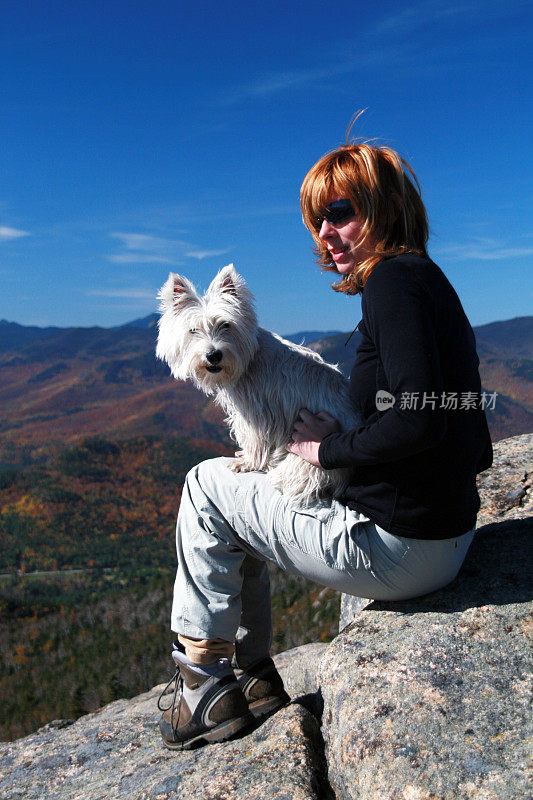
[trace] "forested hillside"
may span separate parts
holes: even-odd
[[[222,453],[224,446],[199,447],[177,438],[142,437],[118,443],[94,437],[66,450],[42,465],[0,472],[0,736],[7,739],[21,736],[52,719],[79,716],[114,698],[134,695],[167,678],[171,672],[169,614],[175,566],[174,530],[182,483],[189,468],[198,461]],[[336,633],[339,599],[336,593],[271,569],[276,652],[304,642],[330,638]]]
[[[87,329],[31,328],[0,321],[0,468],[38,463],[85,436],[102,436],[115,441],[146,435],[176,436],[209,442],[228,443],[220,410],[189,383],[178,383],[171,378],[168,368],[155,358],[155,317],[116,329],[91,328]],[[495,409],[488,409],[487,415],[493,441],[531,431],[533,407],[533,317],[524,317],[475,328],[483,389],[498,393]],[[319,338],[310,345],[329,361],[339,364],[345,375],[349,373],[360,338],[356,330],[347,345],[348,332]],[[307,334],[296,334],[291,338],[301,342]]]

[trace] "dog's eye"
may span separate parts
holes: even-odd
[[[195,335],[198,334],[198,330],[196,329],[190,329],[189,332],[191,335]]]
[[[218,330],[219,332],[228,330],[230,327],[230,323],[226,322],[227,323],[223,323],[218,326]]]

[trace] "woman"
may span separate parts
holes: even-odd
[[[288,449],[315,465],[352,468],[352,480],[341,498],[298,510],[266,482],[264,473],[233,473],[222,458],[204,462],[189,472],[183,491],[177,526],[178,564],[171,627],[179,634],[172,653],[178,668],[173,700],[159,722],[164,742],[170,748],[180,749],[227,739],[289,701],[269,653],[272,639],[267,561],[342,592],[373,599],[396,600],[422,595],[443,587],[456,576],[473,538],[479,502],[475,475],[492,464],[492,448],[482,403],[474,336],[454,289],[425,251],[429,227],[415,174],[392,148],[349,143],[320,159],[305,177],[300,194],[303,218],[315,241],[319,264],[341,276],[334,290],[362,296],[361,340],[349,382],[354,404],[363,410],[365,426],[341,434],[337,421],[324,412],[314,415],[302,408]]]

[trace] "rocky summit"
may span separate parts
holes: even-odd
[[[232,800],[266,798],[281,800],[497,800],[523,800],[529,796],[526,765],[531,745],[531,635],[533,630],[531,564],[531,435],[524,435],[496,443],[494,466],[478,478],[482,502],[477,535],[459,576],[448,588],[416,600],[379,604],[343,597],[340,634],[329,644],[309,644],[275,657],[293,702],[253,732],[239,740],[182,753],[166,751],[158,736],[156,700],[162,686],[131,700],[119,700],[74,722],[58,720],[26,738],[0,745],[0,797],[5,800],[38,798],[44,800],[177,800]]]

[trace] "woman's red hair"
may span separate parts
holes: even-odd
[[[366,143],[348,143],[322,157],[307,174],[302,185],[300,195],[303,221],[313,236],[317,260],[323,269],[336,272],[336,266],[325,245],[318,237],[320,219],[327,204],[334,198],[349,198],[363,224],[361,242],[370,234],[369,241],[373,242],[372,251],[355,269],[331,287],[336,291],[354,294],[360,293],[375,264],[383,258],[409,252],[427,256],[428,223],[418,181],[412,168],[395,150],[386,146],[372,146]]]

